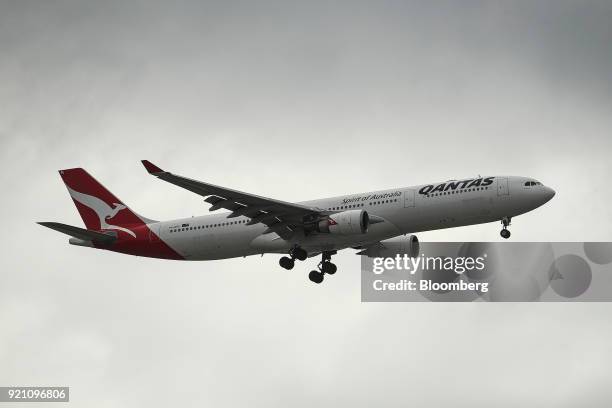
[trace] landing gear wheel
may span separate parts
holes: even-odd
[[[505,239],[506,239],[510,238],[511,234],[509,230],[506,228],[510,225],[511,219],[510,217],[503,217],[501,221],[503,226],[502,230],[500,232],[501,237]]]
[[[291,252],[292,257],[301,261],[302,261],[306,260],[308,255],[307,251],[302,248],[298,247],[297,247]]]
[[[279,265],[285,269],[289,270],[293,268],[294,266],[294,260],[291,258],[285,256],[279,259]]]
[[[326,274],[332,275],[336,273],[337,269],[337,266],[334,264],[328,261],[324,262],[323,262],[321,266],[321,271]]]
[[[321,272],[314,270],[309,273],[309,280],[313,282],[319,284],[322,282],[323,282],[324,276],[325,275]]]

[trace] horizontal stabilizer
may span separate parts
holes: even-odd
[[[109,244],[113,242],[117,239],[115,236],[109,235],[99,232],[89,230],[65,224],[54,222],[37,222],[41,225],[84,241],[92,241]]]

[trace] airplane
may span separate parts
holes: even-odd
[[[338,268],[330,259],[340,250],[351,248],[359,250],[358,255],[385,256],[385,242],[399,239],[412,256],[418,256],[418,232],[500,221],[502,225],[500,235],[507,240],[510,236],[509,226],[512,218],[538,208],[553,198],[555,191],[532,178],[512,176],[476,177],[416,186],[347,195],[295,203],[268,198],[191,179],[165,171],[147,160],[142,160],[145,169],[153,176],[202,196],[211,206],[210,211],[224,209],[230,212],[164,221],[157,221],[138,215],[81,167],[58,171],[85,225],[86,229],[55,222],[39,222],[39,224],[71,236],[69,244],[146,257],[180,260],[213,260],[267,254],[285,254],[279,261],[280,266],[288,270],[293,268],[296,260],[303,261],[310,257],[322,256],[317,268],[309,273],[309,280],[320,284],[326,275],[333,275]]]

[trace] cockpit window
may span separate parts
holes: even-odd
[[[531,186],[542,185],[542,183],[540,182],[530,181],[528,181],[524,183],[524,186]]]

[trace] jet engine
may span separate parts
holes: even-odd
[[[344,235],[355,234],[362,234],[367,232],[370,222],[368,213],[364,210],[350,210],[334,214],[318,222],[317,229],[319,232]]]
[[[369,246],[363,249],[358,255],[364,255],[370,257],[394,257],[397,255],[403,255],[405,254],[412,258],[419,257],[420,245],[417,235],[408,235],[403,237],[395,238],[389,240],[381,241],[380,243]]]
[[[399,244],[400,252],[408,255],[409,257],[414,258],[419,256],[420,246],[419,240],[416,235],[408,235],[403,238],[399,240]]]

